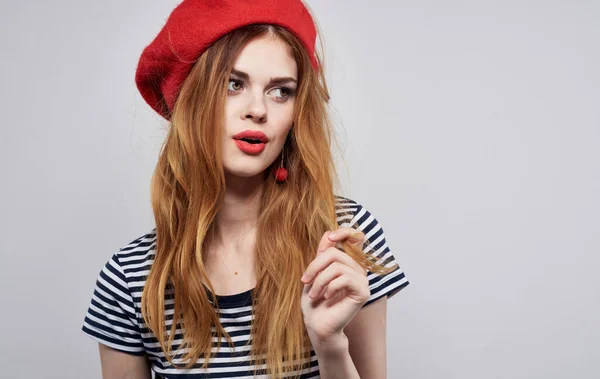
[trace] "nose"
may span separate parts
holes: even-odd
[[[262,96],[258,95],[254,95],[251,100],[246,110],[242,114],[242,119],[251,119],[259,123],[264,123],[266,120],[266,108]]]

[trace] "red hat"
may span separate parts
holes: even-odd
[[[169,116],[161,106],[163,99],[171,111],[178,96],[180,86],[188,75],[194,63],[207,48],[222,36],[245,25],[260,23],[276,24],[289,30],[299,38],[311,58],[312,66],[316,69],[318,64],[314,55],[316,31],[312,17],[301,0],[183,0],[172,12],[163,28],[151,43],[143,51],[138,64],[135,77],[136,84],[142,96],[149,105],[162,116],[168,120]]]

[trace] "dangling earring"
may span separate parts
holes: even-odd
[[[287,169],[283,167],[283,159],[284,161],[283,154],[284,150],[282,150],[282,157],[280,165],[275,171],[274,174],[275,177],[277,182],[282,183],[286,180],[288,175],[288,171]]]

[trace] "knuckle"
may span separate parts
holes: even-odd
[[[321,274],[319,274],[319,275],[315,280],[313,284],[313,286],[317,286],[320,287],[324,286],[327,280],[326,279],[325,275]]]
[[[344,258],[348,255],[345,252],[340,249],[336,248],[331,248],[333,249],[332,254],[334,259],[341,260],[346,259]]]
[[[365,291],[365,293],[363,293],[363,300],[364,302],[368,301],[368,300],[370,297],[370,291]]]
[[[333,246],[330,246],[323,252],[329,255],[336,255],[338,251],[340,250]]]
[[[357,244],[364,241],[366,237],[363,231],[353,231],[349,238],[349,241],[354,244]]]
[[[345,273],[346,271],[346,265],[340,262],[333,262],[334,267],[336,272],[339,273]]]

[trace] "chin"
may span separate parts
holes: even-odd
[[[231,175],[236,177],[249,178],[254,177],[260,174],[263,174],[266,169],[266,166],[265,168],[259,167],[247,167],[245,168],[238,167],[234,168],[225,168],[225,170],[226,174]]]

